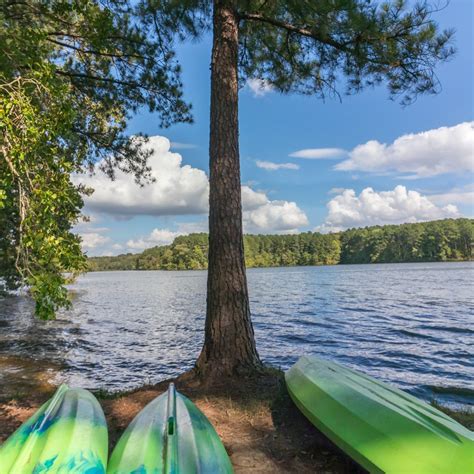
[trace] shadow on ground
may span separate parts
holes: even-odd
[[[207,416],[220,436],[229,454],[236,473],[360,473],[365,472],[334,445],[303,416],[293,403],[286,389],[283,372],[270,369],[253,378],[223,379],[216,384],[208,385],[189,374],[151,386],[147,386],[131,392],[119,394],[108,394],[101,391],[95,392],[105,412],[109,429],[110,450],[114,447],[119,437],[137,413],[148,403],[167,389],[170,382],[174,382],[178,390],[191,399]],[[52,395],[55,387],[41,385],[43,391],[36,390],[0,397],[0,442],[4,441],[24,421],[33,414],[38,407]],[[474,412],[455,412],[438,406],[470,429],[474,426]]]
[[[186,376],[174,380],[178,390],[193,400],[211,421],[222,440],[229,454],[236,473],[350,473],[360,473],[364,472],[310,424],[294,405],[287,392],[282,372],[272,371],[253,378],[221,380],[219,384],[205,386],[196,379]],[[111,446],[114,446],[118,438],[131,420],[148,402],[166,390],[170,381],[166,381],[155,386],[142,389],[114,399],[100,400],[108,418]]]

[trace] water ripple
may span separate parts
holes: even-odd
[[[249,270],[248,277],[255,332],[260,355],[265,362],[286,369],[303,354],[311,354],[335,360],[389,382],[426,399],[437,398],[444,402],[466,406],[474,404],[474,367],[472,349],[474,345],[473,263],[435,263],[260,269]],[[192,367],[202,345],[205,308],[206,272],[92,272],[84,276],[73,286],[74,307],[71,311],[63,312],[56,321],[42,322],[32,317],[33,303],[24,297],[0,299],[0,394],[22,384],[65,381],[82,387],[122,390],[162,380]]]

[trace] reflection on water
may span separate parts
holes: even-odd
[[[441,401],[465,405],[474,404],[474,367],[472,353],[474,341],[474,308],[472,293],[474,264],[470,263],[434,263],[255,269],[248,272],[254,323],[259,351],[264,361],[286,369],[303,353],[318,355],[335,360],[397,385],[427,399],[435,397]],[[201,347],[204,327],[206,272],[108,272],[86,274],[74,286],[74,310],[61,313],[56,321],[42,322],[32,318],[32,303],[22,296],[0,300],[0,396],[25,388],[63,381],[88,388],[122,390],[173,376],[191,367]]]

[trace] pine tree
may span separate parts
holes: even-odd
[[[72,162],[74,171],[86,167],[98,156],[105,156],[106,171],[113,175],[114,166],[147,176],[146,159],[123,134],[127,118],[142,106],[160,112],[164,125],[179,121],[190,121],[189,108],[181,99],[181,85],[173,48],[177,41],[196,40],[211,31],[213,38],[211,68],[209,257],[206,324],[204,346],[196,366],[199,374],[215,376],[252,372],[261,365],[257,352],[251,320],[244,259],[238,129],[238,90],[249,79],[257,79],[281,93],[299,93],[321,97],[340,96],[341,92],[355,93],[368,86],[386,83],[391,97],[408,104],[421,94],[438,92],[439,86],[434,66],[452,56],[451,31],[440,32],[432,17],[436,11],[425,1],[408,8],[406,0],[379,2],[372,0],[173,0],[93,0],[37,2],[33,0],[18,2],[8,0],[2,5],[0,39],[4,53],[0,62],[0,81],[9,84],[13,78],[38,74],[48,87],[45,99],[26,88],[21,89],[40,111],[52,96],[62,106],[71,100],[69,135],[64,132],[64,123],[58,123],[57,142],[66,151],[61,157]],[[18,195],[0,192],[0,204],[8,221],[19,222]],[[65,216],[66,237],[81,201],[75,188],[76,205]],[[17,235],[0,235],[0,247],[5,244],[10,252],[18,240]],[[10,184],[19,179],[0,161],[3,182]],[[68,259],[50,270],[56,278],[67,264]],[[36,272],[40,273],[45,264],[38,254]],[[71,253],[77,257],[77,242],[71,242]],[[54,95],[55,83],[60,85],[61,96]],[[22,150],[16,149],[12,151],[20,158]],[[3,117],[10,117],[6,105]],[[9,252],[9,262],[15,253]]]
[[[196,0],[182,1],[144,0],[141,6],[144,16],[148,15],[150,26],[155,25],[158,39],[166,31],[175,31],[182,40],[189,36],[196,38],[211,30],[213,39],[211,67],[209,257],[205,335],[204,346],[196,365],[197,371],[203,375],[217,376],[254,371],[261,365],[256,347],[251,320],[244,258],[238,130],[238,90],[249,78],[255,78],[283,93],[295,92],[323,97],[338,95],[342,83],[349,93],[359,92],[363,87],[386,83],[391,97],[398,97],[407,105],[420,94],[437,92],[439,85],[434,70],[436,64],[449,58],[453,51],[450,45],[451,31],[440,32],[431,17],[434,11],[426,1],[409,9],[405,0],[382,3],[369,0]]]

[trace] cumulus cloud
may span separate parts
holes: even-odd
[[[339,158],[347,154],[346,150],[339,148],[314,148],[310,149],[304,149],[293,152],[289,154],[290,157],[317,160],[322,159],[332,159]]]
[[[261,206],[266,205],[269,201],[269,200],[265,193],[261,191],[256,191],[249,187],[250,186],[243,185],[241,189],[242,195],[242,206],[244,210],[251,211],[256,209]]]
[[[97,232],[84,232],[80,234],[82,241],[81,245],[84,250],[91,250],[104,245],[110,243],[111,241],[110,237],[105,236]]]
[[[308,220],[306,214],[297,206],[295,202],[279,201],[269,201],[264,205],[252,210],[243,210],[244,231],[248,233],[266,233],[270,232],[283,233],[298,233],[299,227],[308,225]]]
[[[95,190],[93,194],[85,199],[86,207],[92,211],[109,214],[123,218],[132,217],[139,214],[157,216],[171,215],[202,214],[207,212],[209,187],[207,177],[204,171],[187,165],[182,165],[182,155],[170,151],[170,142],[167,138],[160,136],[155,136],[150,138],[146,146],[153,151],[149,159],[149,164],[152,169],[152,176],[157,180],[141,188],[136,184],[132,175],[117,170],[116,178],[113,182],[103,174],[99,172],[92,176],[86,176],[76,177],[76,181],[81,182]]]
[[[249,78],[246,83],[247,87],[252,91],[254,97],[260,98],[273,91],[275,89],[270,82],[264,79],[254,78]]]
[[[441,205],[450,203],[465,204],[472,206],[474,206],[474,184],[472,184],[467,186],[454,188],[447,192],[443,193],[433,194],[429,196],[430,201],[436,204]]]
[[[243,222],[244,233],[297,233],[300,227],[308,225],[307,215],[293,202],[268,199],[265,193],[253,190],[247,186],[242,186]],[[201,222],[181,223],[176,231],[155,228],[149,235],[131,239],[126,244],[127,251],[136,252],[152,247],[170,244],[177,236],[200,232],[208,232],[208,224],[206,220]]]
[[[257,167],[263,169],[272,171],[275,170],[286,169],[293,170],[297,170],[300,168],[298,164],[292,163],[273,163],[275,162],[257,160],[256,163]]]
[[[243,225],[245,233],[293,233],[298,232],[300,227],[308,224],[308,220],[304,212],[294,202],[269,200],[265,193],[253,190],[247,186],[242,186],[243,209]],[[176,231],[156,228],[147,235],[128,240],[125,246],[120,246],[120,250],[125,248],[127,252],[139,252],[151,247],[167,245],[173,242],[176,237],[199,232],[208,232],[208,221],[180,223]],[[107,252],[112,255],[118,252]],[[100,255],[106,255],[103,251]]]
[[[92,176],[81,176],[74,179],[96,190],[91,196],[86,198],[86,208],[95,212],[110,215],[120,219],[128,219],[138,215],[164,216],[171,215],[193,215],[206,214],[208,210],[209,183],[204,171],[183,164],[180,154],[170,152],[170,141],[164,137],[151,137],[147,145],[153,150],[149,163],[156,181],[143,187],[137,185],[132,176],[119,171],[114,182],[99,172]],[[246,232],[292,232],[297,230],[299,226],[307,225],[308,221],[306,215],[294,202],[269,199],[265,192],[253,190],[250,186],[244,185],[242,189],[243,219]],[[132,249],[139,249],[161,244],[168,243],[177,235],[192,232],[206,230],[200,222],[197,227],[186,229],[179,227],[178,233],[166,229],[147,237],[139,237],[129,240],[127,246]],[[94,241],[92,235],[88,241],[92,246]],[[100,237],[96,236],[97,247]],[[101,234],[96,229],[92,233]]]
[[[137,251],[140,250],[140,251],[150,247],[161,246],[170,244],[176,237],[184,233],[179,231],[174,232],[167,229],[161,229],[155,228],[148,236],[139,238],[135,240],[133,239],[127,241],[126,245],[128,249]]]
[[[354,190],[346,189],[340,194],[331,199],[327,205],[328,214],[323,225],[315,230],[326,232],[334,232],[353,227],[361,227],[373,225],[410,223],[451,217],[452,218],[459,217],[459,212],[456,206],[449,204],[445,206],[437,206],[426,196],[421,195],[418,191],[407,190],[405,186],[399,185],[392,190],[377,192],[371,187],[366,188],[357,196]]]
[[[170,143],[170,148],[178,150],[179,149],[193,149],[198,148],[198,145],[190,143],[175,142],[173,141],[171,142]]]
[[[308,224],[308,220],[306,214],[299,208],[295,202],[276,200],[270,200],[264,192],[252,190],[249,186],[242,186],[243,223],[245,232],[250,233],[260,233],[279,232],[288,233],[297,232],[300,227]]]
[[[95,253],[100,250],[105,246],[111,247],[112,243],[112,239],[105,234],[109,231],[109,228],[98,225],[100,223],[100,219],[94,215],[90,215],[85,218],[76,224],[73,229],[73,232],[81,237],[81,246],[83,250],[88,253]]]
[[[390,144],[381,143],[375,140],[357,146],[351,151],[348,159],[336,165],[334,169],[343,171],[354,170],[382,173],[391,172],[407,173],[406,179],[414,179],[422,177],[428,177],[448,173],[457,173],[474,170],[474,122],[465,122],[451,127],[443,127],[419,133],[403,135]]]
[[[180,223],[178,226],[178,230],[181,235],[185,235],[193,233],[208,233],[208,219],[194,222]]]

